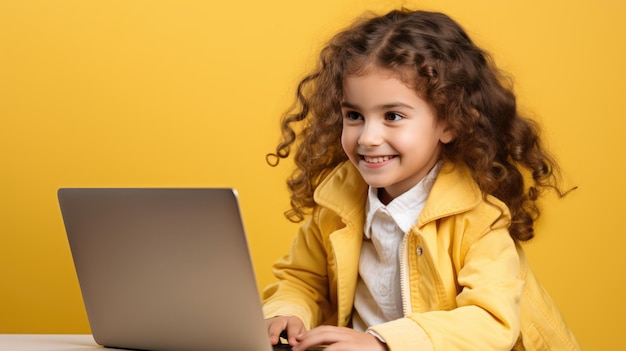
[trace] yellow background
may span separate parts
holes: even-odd
[[[95,1],[1,0],[0,5],[0,333],[80,333],[89,331],[56,199],[56,188],[67,186],[230,186],[238,188],[260,287],[271,281],[270,264],[286,251],[296,228],[281,216],[288,204],[284,183],[290,165],[274,168],[265,165],[264,155],[272,150],[278,137],[278,118],[290,103],[296,82],[312,64],[322,41],[367,8],[381,12],[404,5],[447,12],[461,22],[478,43],[493,53],[499,66],[514,75],[521,108],[542,122],[551,148],[559,156],[567,183],[580,188],[564,199],[548,196],[535,240],[526,247],[537,274],[557,302],[585,350],[606,350],[621,346],[626,310],[623,295],[626,241],[623,227],[624,171],[626,58],[626,8],[622,0],[559,1],[375,1],[339,0],[197,1],[103,0]]]

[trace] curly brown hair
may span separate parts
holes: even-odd
[[[269,165],[277,165],[280,159],[289,157],[292,147],[296,149],[294,159],[296,168],[287,182],[291,195],[291,209],[284,214],[293,222],[301,221],[315,205],[313,194],[317,186],[328,173],[347,158],[341,146],[342,116],[340,107],[344,76],[351,74],[360,74],[369,65],[398,72],[403,78],[411,81],[422,98],[429,102],[436,112],[437,117],[451,129],[456,138],[443,147],[441,159],[467,165],[483,193],[492,195],[504,202],[510,208],[512,219],[510,234],[515,240],[524,241],[533,238],[533,224],[540,214],[537,201],[543,190],[547,188],[554,189],[561,196],[558,185],[558,165],[542,145],[537,123],[520,115],[509,80],[497,69],[490,55],[475,45],[460,25],[443,13],[400,9],[381,16],[369,16],[358,20],[351,26],[335,35],[322,50],[317,67],[300,81],[297,89],[296,100],[282,120],[282,138],[275,152],[267,155]],[[527,187],[524,183],[525,176],[533,183]]]

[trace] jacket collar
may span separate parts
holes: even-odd
[[[473,179],[467,167],[444,162],[420,216],[417,223],[420,227],[432,221],[448,216],[468,211],[482,201],[482,195],[480,189]],[[333,211],[343,218],[346,223],[357,220],[362,221],[364,217],[365,205],[367,196],[368,186],[364,181],[358,171],[350,161],[345,161],[334,169],[319,185],[314,194],[314,199],[317,204]]]
[[[350,161],[344,161],[328,174],[318,186],[314,194],[314,201],[319,205],[327,208],[338,214],[347,222],[357,219],[354,217],[364,218],[365,206],[367,197],[368,187],[358,171]]]

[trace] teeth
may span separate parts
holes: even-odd
[[[369,163],[378,163],[386,161],[392,158],[390,157],[392,156],[384,156],[372,157],[364,156],[364,160]]]

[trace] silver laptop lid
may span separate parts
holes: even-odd
[[[263,316],[252,264],[242,223],[236,192],[232,189],[220,189],[94,188],[63,188],[58,191],[59,202],[92,333],[96,342],[104,346],[150,350],[271,350]]]

